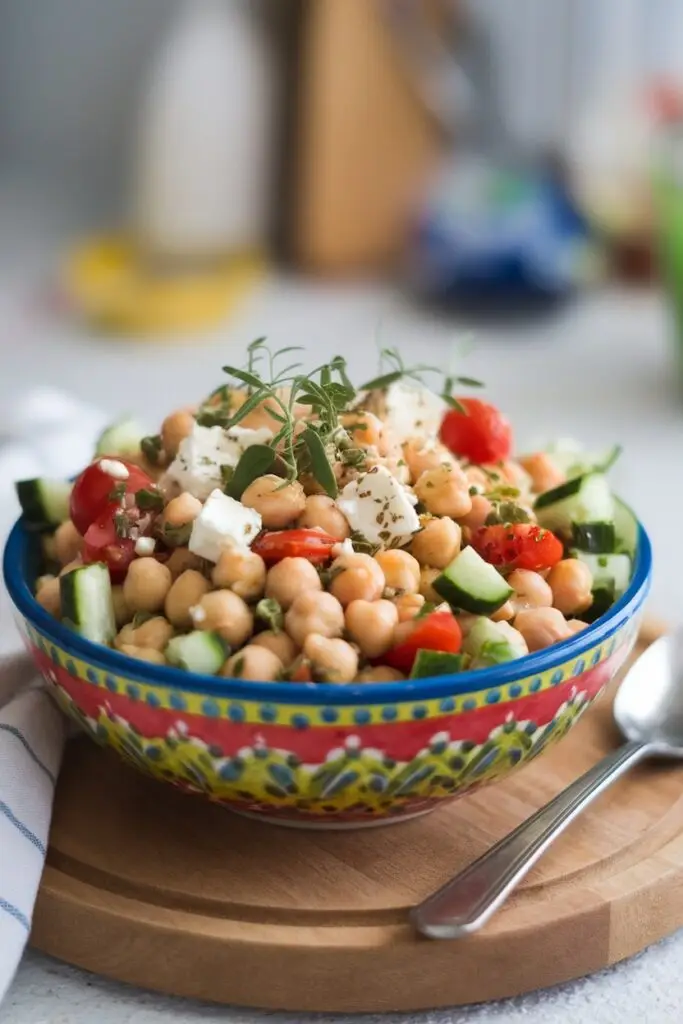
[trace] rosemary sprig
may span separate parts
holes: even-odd
[[[434,389],[449,406],[461,412],[467,411],[452,393],[456,384],[468,387],[482,387],[483,383],[474,378],[443,373],[441,368],[423,364],[417,364],[413,366],[406,366],[398,349],[385,347],[380,350],[380,369],[385,371],[361,386],[360,391],[368,391],[387,388],[392,384],[402,380],[410,380],[426,387],[425,376],[436,375],[442,379],[439,387]]]

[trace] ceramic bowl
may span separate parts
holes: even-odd
[[[605,616],[577,635],[546,650],[494,668],[401,683],[339,686],[332,685],[259,683],[189,674],[174,668],[149,665],[83,639],[49,615],[32,596],[32,584],[39,572],[39,544],[18,522],[5,549],[4,574],[25,642],[61,708],[100,744],[111,747],[137,769],[238,811],[285,824],[326,827],[351,827],[402,820],[427,811],[474,787],[501,778],[533,758],[566,733],[619,670],[634,642],[651,575],[651,547],[645,532],[625,506],[620,507],[635,557],[630,588]]]

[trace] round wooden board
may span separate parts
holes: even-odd
[[[557,747],[505,782],[481,790],[423,818],[385,828],[348,832],[300,832],[247,820],[141,776],[84,739],[70,744],[59,782],[50,847],[32,929],[32,945],[67,962],[135,985],[180,995],[267,1008],[337,1012],[407,1010],[491,1000],[555,984],[598,970],[634,953],[683,925],[683,767],[645,765],[611,788],[554,846],[507,905],[478,936],[451,942],[419,939],[407,924],[407,910],[599,759],[618,739],[610,718],[610,700],[605,697]]]

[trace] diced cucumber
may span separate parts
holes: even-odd
[[[591,473],[571,480],[538,496],[534,507],[539,524],[547,529],[570,536],[573,524],[613,521],[614,515],[614,502],[606,477],[600,473]]]
[[[503,605],[513,591],[496,568],[488,563],[471,547],[465,547],[433,583],[434,589],[453,607],[477,614],[490,614]]]
[[[614,523],[610,522],[596,522],[592,523],[572,523],[572,543],[574,548],[592,554],[610,554],[614,552],[616,547],[616,535]]]
[[[604,473],[611,467],[621,453],[621,447],[616,445],[609,449],[600,453],[593,453],[585,451],[581,445],[572,439],[562,439],[546,448],[546,452],[550,457],[554,465],[570,479],[598,471]]]
[[[590,570],[593,580],[593,590],[606,588],[612,590],[615,599],[622,595],[628,588],[631,576],[631,558],[626,554],[592,554],[572,549],[571,555],[586,564]]]
[[[72,486],[68,481],[43,478],[37,478],[16,482],[15,489],[22,509],[25,525],[29,528],[35,530],[49,529],[60,524],[69,518],[69,504]]]
[[[165,657],[169,663],[191,672],[206,674],[214,674],[219,671],[231,651],[218,633],[198,630],[185,635],[178,636],[171,639],[165,649]]]
[[[462,655],[439,651],[420,649],[417,653],[410,675],[410,679],[423,678],[456,673],[462,670],[463,660]]]
[[[615,525],[617,540],[617,549],[634,557],[638,544],[638,519],[632,510],[620,498],[615,498]]]
[[[96,442],[95,456],[118,456],[122,457],[139,455],[141,449],[140,444],[146,432],[138,422],[132,418],[126,418],[106,427]]]
[[[463,643],[463,650],[473,658],[473,667],[483,667],[503,663],[521,657],[528,652],[520,637],[520,642],[516,644],[502,624],[493,622],[489,618],[481,617],[473,624]]]
[[[108,568],[102,563],[93,563],[76,568],[60,577],[60,591],[62,615],[63,621],[82,636],[96,643],[109,644],[114,638],[116,630],[112,589]]]

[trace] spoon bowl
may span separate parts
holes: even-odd
[[[683,629],[662,637],[650,646],[634,663],[621,685],[614,701],[613,712],[616,723],[626,739],[646,745],[650,753],[668,757],[683,757]]]

